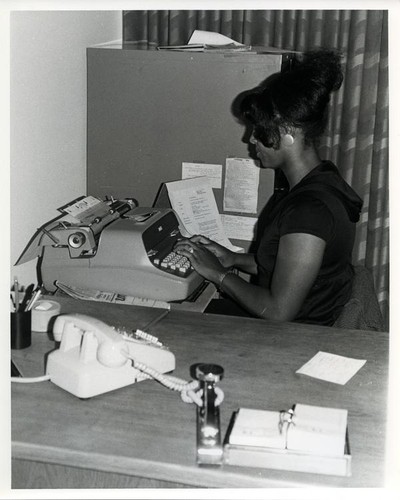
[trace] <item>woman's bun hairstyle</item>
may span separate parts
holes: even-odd
[[[324,131],[326,126],[328,105],[331,93],[339,89],[343,80],[340,53],[334,50],[321,49],[305,53],[295,60],[290,70],[276,74],[269,78],[243,100],[241,107],[242,116],[253,124],[255,137],[268,147],[278,148],[280,143],[280,136],[282,132],[289,132],[293,129],[298,128],[302,129],[304,135],[305,143],[309,145],[314,144]]]
[[[310,80],[315,84],[323,88],[329,93],[338,90],[342,84],[343,78],[341,63],[342,56],[338,51],[332,50],[321,49],[319,50],[311,51],[307,52],[295,62],[293,69],[293,76],[297,74]]]

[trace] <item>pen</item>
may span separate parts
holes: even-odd
[[[18,311],[19,307],[19,286],[17,277],[14,277],[14,296],[15,306],[15,310]]]
[[[40,296],[41,294],[41,289],[37,289],[39,290],[36,290],[33,296],[27,305],[26,310],[26,311],[30,311]]]
[[[15,303],[13,298],[11,294],[10,293],[10,298],[12,305],[13,312],[17,311],[16,310]]]
[[[156,324],[164,318],[170,311],[169,309],[165,309],[158,317],[155,318],[146,325],[143,329],[143,331],[148,332],[150,328]]]
[[[37,300],[35,299],[37,292],[38,294],[39,288],[38,286],[31,294],[31,295],[25,306],[24,310],[26,311],[30,310],[30,307],[33,302],[33,300]]]

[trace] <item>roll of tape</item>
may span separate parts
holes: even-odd
[[[46,332],[51,330],[52,324],[52,318],[60,314],[60,310],[61,308],[59,303],[55,301],[49,300],[38,300],[32,309],[32,331],[41,332]]]

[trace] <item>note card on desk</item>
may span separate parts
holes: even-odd
[[[349,381],[366,362],[366,360],[355,359],[341,356],[320,351],[297,371],[296,373],[343,385]]]

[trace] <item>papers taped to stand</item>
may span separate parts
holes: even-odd
[[[76,299],[112,303],[119,304],[140,306],[170,309],[171,305],[167,302],[163,301],[139,297],[133,297],[124,295],[119,293],[93,290],[85,290],[56,281],[56,286],[62,291],[68,295]]]

